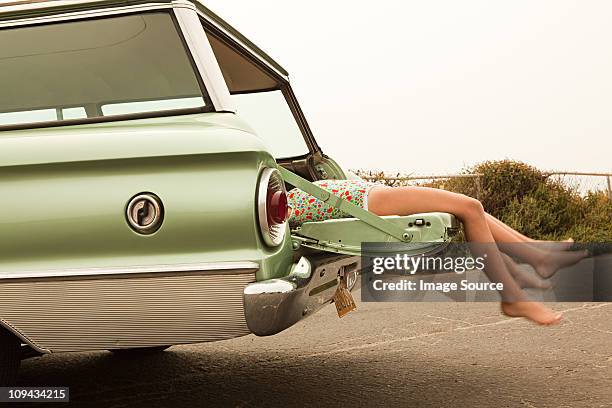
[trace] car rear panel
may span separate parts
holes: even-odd
[[[253,134],[205,122],[199,123],[180,122],[172,124],[162,123],[131,123],[127,126],[96,126],[68,129],[57,128],[26,132],[6,132],[0,136],[0,272],[67,269],[96,267],[220,261],[257,260],[270,253],[260,242],[256,223],[255,198],[258,175],[262,166],[273,162]],[[152,235],[142,235],[131,229],[126,218],[126,205],[131,198],[142,192],[155,193],[165,207],[162,227]]]

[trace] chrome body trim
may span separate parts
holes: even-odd
[[[190,52],[214,106],[217,111],[231,112],[235,113],[236,109],[233,103],[228,89],[220,68],[202,24],[199,19],[195,6],[189,2],[180,0],[173,2],[174,12]]]
[[[141,234],[150,234],[155,232],[162,226],[164,215],[164,209],[163,204],[157,195],[150,193],[141,193],[130,199],[126,208],[126,219],[133,230]],[[146,214],[143,218],[139,215],[141,211],[146,211]]]
[[[279,188],[287,194],[281,175],[277,169],[269,168],[264,168],[259,179],[257,190],[257,202],[258,220],[261,233],[263,240],[268,246],[275,247],[279,246],[284,240],[286,234],[288,222],[287,220],[281,224],[269,225],[267,213],[267,196],[270,183],[274,187]]]
[[[0,4],[0,10],[4,13],[10,13],[33,10],[52,6],[53,7],[74,6],[72,5],[88,4],[95,3],[95,0],[14,0],[12,1],[5,1],[4,4]]]
[[[309,259],[302,257],[297,264],[294,264],[288,276],[278,279],[273,279],[251,283],[244,288],[244,309],[247,325],[250,331],[259,336],[267,336],[281,332],[331,302],[340,282],[340,275],[354,275],[361,269],[359,257],[336,257],[331,259],[327,258],[320,257]],[[353,281],[357,280],[352,276]]]
[[[250,273],[259,269],[259,264],[245,260],[244,262],[220,262],[162,265],[97,268],[67,269],[60,270],[5,272],[0,271],[0,280],[52,278],[95,276],[122,275],[147,274],[158,274],[163,273],[167,274],[191,272],[211,272],[211,274],[220,273],[231,270],[232,274]]]
[[[40,24],[91,18],[105,16],[110,16],[114,15],[161,9],[170,9],[174,7],[171,3],[148,3],[146,4],[132,5],[117,7],[108,7],[104,8],[103,6],[99,9],[78,11],[34,17],[19,18],[12,20],[0,21],[0,28],[24,26],[29,25]],[[84,4],[91,2],[82,2]]]

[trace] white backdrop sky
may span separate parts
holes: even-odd
[[[209,6],[268,53],[289,71],[293,87],[318,141],[325,152],[335,158],[345,167],[389,170],[420,174],[456,172],[465,166],[489,159],[509,158],[523,161],[546,170],[612,171],[612,1],[537,0],[493,1],[489,0],[377,1],[326,1],[290,2],[279,0],[239,1],[209,0]]]

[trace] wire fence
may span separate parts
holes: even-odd
[[[586,194],[590,191],[605,191],[609,199],[612,200],[612,173],[577,172],[567,171],[552,171],[543,173],[548,177],[552,177],[582,194]],[[426,184],[428,182],[437,181],[441,181],[440,186],[444,188],[443,180],[458,178],[474,179],[477,198],[480,198],[483,174],[459,174],[437,175],[414,175],[390,177],[380,173],[371,173],[358,172],[360,177],[366,180],[381,182],[387,185],[393,186]]]

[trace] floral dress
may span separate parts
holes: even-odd
[[[288,191],[288,203],[292,210],[289,223],[292,228],[298,227],[303,223],[309,221],[320,221],[332,219],[352,217],[350,215],[336,208],[332,207],[311,195],[297,188]],[[367,202],[368,194],[371,188],[378,185],[361,180],[320,180],[313,183],[318,186],[358,206],[367,210]]]

